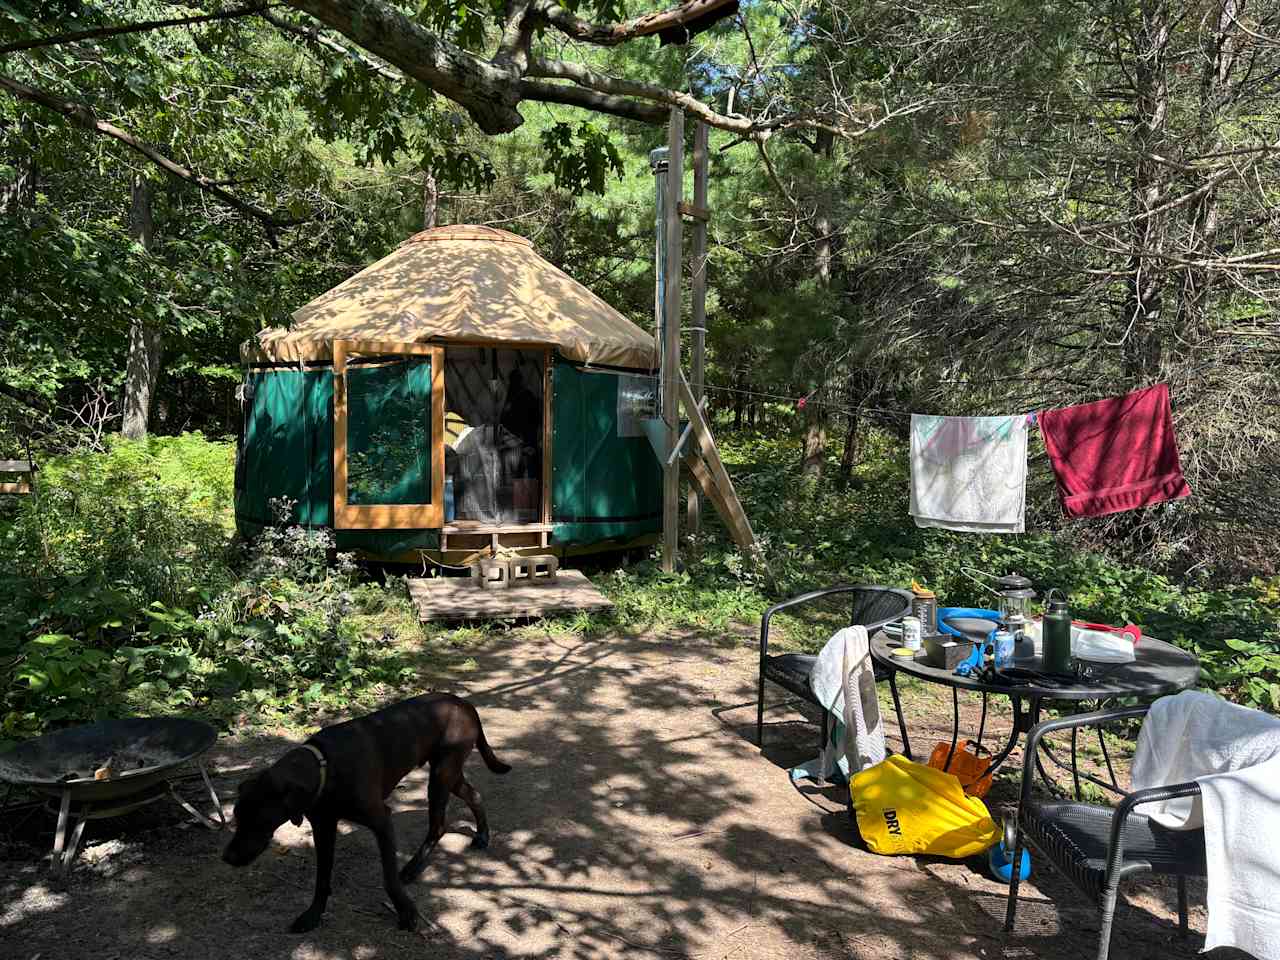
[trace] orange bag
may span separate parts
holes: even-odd
[[[957,777],[967,795],[979,798],[985,797],[992,785],[992,775],[989,771],[991,764],[990,756],[980,757],[978,753],[978,747],[972,740],[964,740],[957,743],[950,765],[946,765],[951,746],[949,742],[939,742],[933,750],[927,763],[929,767],[951,773]]]

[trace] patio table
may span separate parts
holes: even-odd
[[[888,670],[900,672],[924,681],[951,687],[953,699],[953,731],[947,767],[958,746],[960,690],[983,693],[982,715],[977,741],[980,746],[985,726],[988,694],[1009,696],[1014,709],[1014,723],[1007,743],[992,759],[992,773],[1011,755],[1020,735],[1037,723],[1043,701],[1100,701],[1121,698],[1154,698],[1194,687],[1201,670],[1197,656],[1168,643],[1144,634],[1135,647],[1135,661],[1121,664],[1089,664],[1090,675],[1075,679],[1047,677],[1031,684],[1010,685],[984,682],[978,677],[960,676],[949,670],[929,665],[922,650],[915,660],[893,656],[891,651],[901,646],[901,641],[879,630],[870,640],[870,652],[874,661]],[[1077,796],[1081,778],[1106,786],[1103,782],[1078,770],[1073,729],[1071,771]],[[1100,746],[1113,782],[1115,778],[1108,751],[1099,733]],[[1046,746],[1045,753],[1053,763],[1063,770],[1068,769]]]

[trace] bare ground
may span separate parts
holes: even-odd
[[[322,928],[299,938],[284,930],[309,901],[314,869],[309,830],[284,825],[273,848],[249,868],[235,872],[218,858],[225,836],[183,822],[172,803],[90,826],[87,848],[66,886],[53,881],[39,856],[49,847],[53,818],[41,811],[0,828],[0,957],[20,960],[204,958],[336,960],[391,958],[728,958],[1079,958],[1093,955],[1097,916],[1043,863],[1024,887],[1015,933],[1002,932],[1006,892],[975,864],[872,855],[860,846],[838,789],[792,786],[785,770],[815,752],[816,728],[786,706],[770,709],[763,756],[754,744],[756,649],[748,638],[681,636],[531,637],[515,633],[488,642],[475,656],[480,668],[430,684],[474,699],[496,752],[515,769],[497,778],[472,758],[467,776],[483,792],[495,835],[489,851],[470,851],[470,815],[454,800],[450,829],[414,893],[424,921],[420,934],[398,932],[381,887],[376,851],[369,833],[352,827],[339,837],[333,896]],[[1204,941],[1203,887],[1192,885],[1192,937],[1178,939],[1173,885],[1132,884],[1112,942],[1115,958],[1191,958]],[[285,737],[223,738],[214,762],[226,804],[245,771],[282,753]],[[950,700],[918,688],[907,693],[915,752],[950,734]],[[426,832],[425,778],[416,771],[393,797],[402,856]],[[993,791],[993,807],[1013,789],[1008,779]],[[988,721],[998,736],[1008,730],[1007,714]]]

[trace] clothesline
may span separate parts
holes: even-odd
[[[1060,502],[1067,517],[1095,517],[1191,496],[1191,491],[1183,475],[1174,434],[1168,386],[1162,383],[1121,396],[1043,412],[1039,424],[1048,460],[1056,478]],[[1028,425],[1032,417],[1015,414],[1000,418],[966,417],[921,418],[912,420],[910,456],[910,510],[917,526],[968,532],[1019,533],[1024,531]]]
[[[721,392],[782,401],[803,407],[810,403],[850,415],[870,412],[908,419],[913,415],[910,411],[884,408],[868,405],[861,405],[850,407],[828,401],[812,400],[812,394],[804,397],[795,397],[779,394],[706,384],[703,389]],[[1029,424],[1036,424],[1036,414],[1033,410],[1027,414]]]

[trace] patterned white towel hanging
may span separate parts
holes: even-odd
[[[1025,415],[990,417],[942,417],[913,414],[911,421],[911,467],[910,512],[918,526],[970,532],[1017,533],[1024,532],[1025,492],[1027,465],[1027,424]]]

